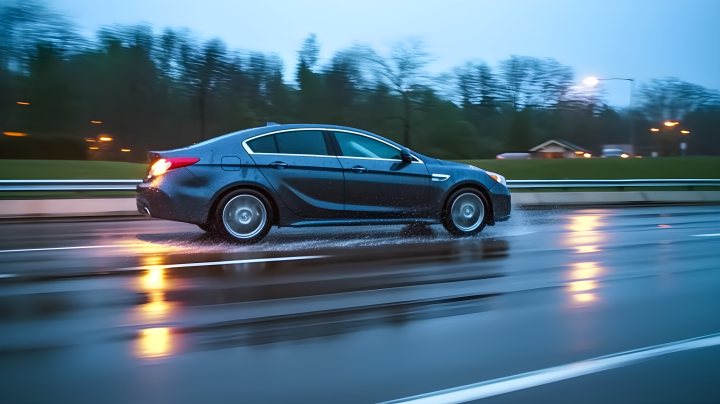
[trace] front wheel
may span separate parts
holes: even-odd
[[[219,235],[228,240],[243,244],[251,244],[259,241],[267,235],[272,225],[273,213],[271,205],[265,196],[255,190],[238,190],[230,193],[224,197],[219,204],[215,216],[215,223],[214,227]]]
[[[453,193],[447,201],[442,214],[442,221],[443,225],[447,231],[456,236],[471,236],[480,232],[486,226],[489,215],[488,203],[486,199],[480,192],[473,189],[462,189]]]

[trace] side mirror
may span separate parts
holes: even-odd
[[[401,158],[404,164],[405,163],[412,163],[413,159],[408,149],[404,149],[404,147],[401,151]]]

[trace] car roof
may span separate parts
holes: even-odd
[[[240,131],[230,133],[213,138],[197,144],[198,145],[203,145],[207,144],[230,137],[234,137],[239,136],[242,140],[267,133],[296,129],[309,129],[346,130],[370,135],[384,140],[398,147],[402,148],[405,147],[391,140],[377,134],[360,129],[351,127],[335,125],[319,124],[274,124],[272,125],[245,129]]]

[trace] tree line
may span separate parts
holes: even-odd
[[[231,49],[220,39],[200,40],[188,29],[167,28],[157,31],[149,24],[101,27],[93,38],[84,37],[68,20],[39,3],[28,1],[0,7],[0,129],[5,133],[0,144],[0,158],[94,158],[145,161],[145,151],[180,147],[241,129],[264,125],[268,122],[337,124],[361,128],[398,141],[421,153],[447,159],[492,158],[501,152],[524,151],[548,139],[564,139],[599,153],[603,144],[626,144],[632,136],[639,154],[678,155],[680,141],[688,142],[690,155],[720,155],[720,99],[718,92],[674,78],[662,78],[639,84],[633,107],[619,110],[607,105],[600,90],[579,86],[571,68],[554,59],[513,55],[494,66],[470,61],[444,74],[432,75],[426,69],[433,59],[420,39],[412,39],[397,43],[386,55],[360,43],[335,52],[329,60],[320,60],[321,45],[315,35],[309,35],[300,46],[292,77],[285,77],[285,62],[277,54]],[[661,125],[668,119],[682,124],[669,128]]]

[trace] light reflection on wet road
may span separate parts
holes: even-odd
[[[274,229],[263,243],[244,247],[219,242],[191,225],[154,220],[24,223],[0,222],[0,322],[0,391],[13,402],[289,402],[370,403],[399,398],[549,367],[597,356],[720,331],[720,237],[712,237],[720,228],[720,209],[715,206],[666,206],[605,209],[526,210],[470,239],[452,239],[440,226],[406,226],[293,229]],[[640,387],[649,376],[668,383],[656,390],[631,386],[612,376],[584,376],[585,384],[602,379],[611,392],[588,397],[570,381],[496,397],[490,402],[628,402],[669,402],[670,397],[708,403],[720,398],[712,383],[704,383],[707,372],[718,372],[719,348],[706,348],[706,354],[680,370],[675,364],[688,362],[686,354],[658,362],[667,364],[638,377]],[[669,388],[679,377],[685,382],[675,390]],[[688,372],[697,376],[691,380],[682,379]]]

